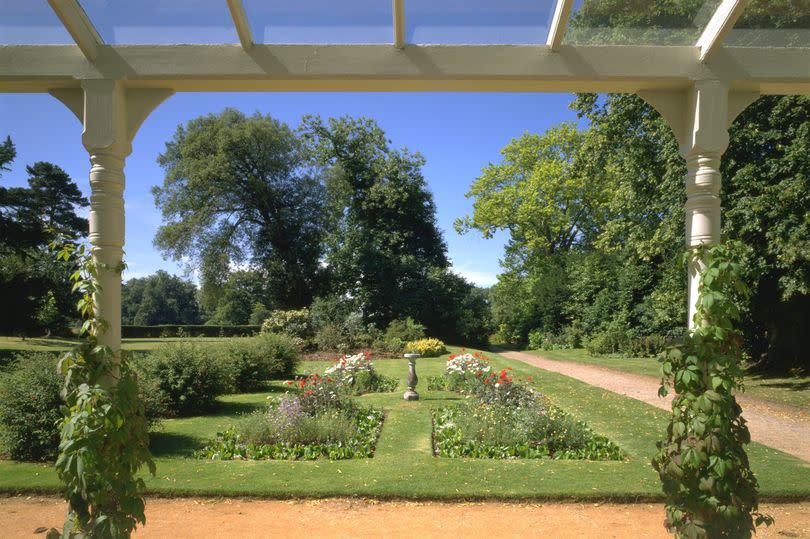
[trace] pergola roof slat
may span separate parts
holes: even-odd
[[[573,5],[573,0],[557,0],[557,2],[547,38],[547,44],[553,52],[558,50],[565,34]]]
[[[701,62],[705,62],[716,50],[720,48],[726,36],[734,26],[737,20],[743,12],[748,0],[723,0],[715,11],[695,45],[700,49],[700,54],[699,58]]]
[[[242,0],[226,0],[242,47],[246,51],[251,49],[255,43],[250,26]]]
[[[90,20],[82,7],[79,5],[78,0],[48,0],[49,4],[84,55],[89,61],[93,62],[98,58],[100,49],[105,43]]]
[[[393,0],[393,18],[394,40],[394,45],[398,48],[402,49],[405,45],[405,8],[404,4],[405,0]]]

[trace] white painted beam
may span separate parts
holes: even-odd
[[[242,47],[246,51],[251,49],[255,43],[253,37],[251,29],[242,0],[226,0]]]
[[[105,43],[89,19],[84,10],[79,4],[77,0],[48,0],[49,4],[86,58],[88,60],[92,62],[98,58],[100,49]]]
[[[0,46],[0,92],[45,92],[54,88],[78,87],[80,80],[99,78],[122,80],[127,88],[166,88],[178,91],[426,91],[491,92],[634,92],[642,90],[690,88],[695,80],[722,80],[732,90],[757,91],[763,94],[810,94],[810,48],[721,48],[708,63],[699,63],[694,46],[562,46],[556,54],[544,46],[409,45],[400,51],[390,45],[254,45],[249,54],[237,45],[104,46],[97,61],[89,64],[76,46],[38,46],[16,45]]]
[[[561,45],[568,23],[573,5],[573,0],[557,0],[555,9],[549,31],[546,44],[553,51],[557,51]]]
[[[405,0],[393,0],[393,19],[394,45],[401,50],[405,45],[405,9],[404,4]]]
[[[700,54],[699,58],[701,62],[705,62],[716,50],[720,48],[726,36],[734,26],[737,20],[744,10],[747,0],[723,0],[715,11],[703,32],[695,45],[700,49]]]

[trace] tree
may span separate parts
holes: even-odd
[[[268,284],[269,302],[284,307],[307,306],[322,287],[323,273],[319,263],[322,253],[322,239],[325,233],[324,187],[301,142],[287,125],[258,113],[248,117],[236,110],[227,109],[219,114],[200,117],[179,128],[157,160],[166,171],[163,186],[153,188],[156,206],[162,211],[164,221],[155,238],[156,247],[176,260],[186,257],[201,269],[203,285],[214,291],[223,284],[231,264],[246,261],[262,269]]]
[[[268,281],[260,271],[238,270],[229,273],[226,280],[221,288],[219,299],[207,322],[211,324],[224,325],[243,325],[251,322],[251,315],[258,310],[256,306],[256,298],[261,298],[267,295]]]
[[[142,278],[131,279],[122,286],[122,323],[126,325],[196,324],[200,324],[200,313],[196,298],[197,290],[193,283],[159,270],[153,275]]]
[[[41,228],[36,221],[24,217],[28,207],[30,191],[24,188],[9,188],[0,186],[0,253],[7,252],[20,254],[26,250],[42,243],[44,239]],[[16,157],[16,149],[9,136],[0,146],[0,177],[2,172],[11,170],[10,165]]]
[[[612,185],[610,175],[600,172],[587,161],[587,152],[581,151],[585,144],[585,136],[572,124],[562,124],[541,135],[525,133],[502,149],[502,162],[496,165],[490,164],[482,170],[482,175],[474,181],[466,197],[475,199],[473,215],[456,221],[456,229],[462,233],[475,228],[488,238],[497,230],[508,230],[510,234],[510,252],[553,253],[567,251],[590,240],[604,219],[604,211]]]
[[[304,119],[303,131],[321,165],[329,167],[327,185],[332,215],[336,216],[336,223],[327,239],[326,259],[333,277],[333,291],[341,296],[352,298],[361,309],[366,321],[383,328],[393,319],[411,316],[421,321],[426,311],[437,308],[435,300],[421,301],[428,286],[430,271],[435,268],[444,269],[448,267],[445,244],[436,222],[435,205],[421,172],[425,160],[421,155],[390,148],[384,133],[374,121],[366,119],[334,118],[325,123],[318,116]]]
[[[39,222],[46,231],[71,237],[85,237],[88,232],[88,220],[77,216],[75,212],[77,207],[83,208],[89,206],[89,202],[82,194],[78,187],[64,170],[57,166],[47,162],[37,162],[33,165],[27,166],[29,188],[31,192],[27,210],[32,213],[31,220]]]
[[[0,314],[0,332],[28,334],[37,331],[63,329],[74,316],[73,309],[74,299],[70,289],[68,269],[54,262],[47,251],[47,242],[54,237],[49,230],[81,237],[87,235],[87,221],[76,216],[76,208],[88,205],[77,186],[62,169],[49,163],[39,162],[27,167],[29,187],[0,188],[0,288],[4,290],[4,308]],[[0,146],[0,171],[8,171],[16,153],[12,140],[8,138]]]
[[[810,368],[806,350],[810,343],[806,329],[810,324],[810,96],[764,96],[751,105],[736,119],[730,130],[730,144],[722,160],[724,217],[723,232],[726,237],[742,241],[750,249],[743,277],[753,292],[742,327],[750,355],[764,367],[787,370],[793,367]]]
[[[616,182],[612,167],[590,149],[598,144],[590,132],[581,132],[572,124],[562,124],[540,135],[526,133],[510,142],[501,152],[503,157],[500,163],[486,165],[466,195],[475,199],[473,214],[456,221],[456,229],[462,233],[476,229],[488,238],[499,230],[509,231],[510,236],[502,266],[504,270],[492,292],[494,320],[505,338],[523,341],[531,329],[541,329],[546,332],[557,332],[566,322],[564,305],[568,294],[567,264],[568,254],[589,247],[605,224],[610,197]]]

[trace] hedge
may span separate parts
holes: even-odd
[[[151,338],[174,337],[219,337],[252,336],[257,335],[262,327],[258,325],[235,325],[229,326],[207,325],[184,325],[169,324],[165,325],[144,326],[126,325],[122,326],[122,338]]]

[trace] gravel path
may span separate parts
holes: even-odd
[[[466,538],[541,537],[562,539],[607,538],[672,538],[663,528],[664,513],[663,504],[537,503],[486,503],[386,502],[359,499],[336,499],[288,501],[229,499],[148,499],[146,508],[147,525],[134,533],[134,538],[225,538],[229,539],[271,537],[313,539],[322,537],[335,538],[462,537]],[[0,536],[6,539],[44,537],[43,528],[61,526],[65,512],[65,502],[52,498],[16,497],[0,499]],[[756,538],[810,537],[810,502],[785,504],[762,504],[760,509],[776,518],[775,526],[758,530]]]
[[[753,440],[777,449],[810,463],[810,413],[799,408],[765,401],[740,394],[737,398],[743,409],[743,415],[747,422]],[[636,399],[665,410],[671,410],[672,394],[665,398],[658,397],[659,380],[651,377],[623,372],[607,368],[553,360],[523,352],[499,351],[499,355],[580,380],[588,384]]]

